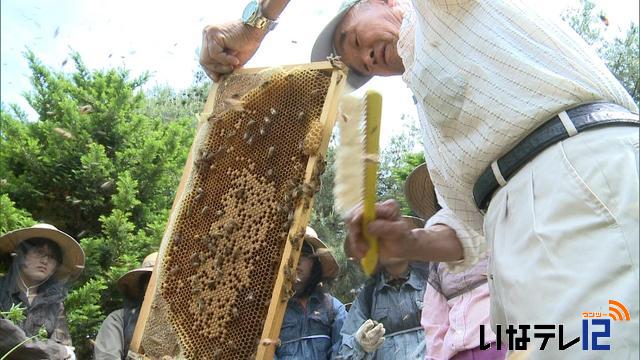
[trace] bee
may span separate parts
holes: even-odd
[[[275,147],[273,146],[269,147],[269,148],[267,152],[267,159],[271,158],[272,157],[273,157],[275,151]]]
[[[207,215],[205,214],[209,211],[209,207],[208,206],[204,206],[201,210],[201,214],[203,215]]]
[[[304,111],[300,111],[297,116],[297,120],[300,122],[304,121],[305,119],[305,113]]]
[[[229,148],[228,147],[226,152],[228,153],[231,153],[234,149],[233,145],[232,147],[231,145]]]
[[[235,261],[237,260],[241,253],[241,249],[238,247],[236,248],[235,248],[233,252],[231,258]]]
[[[236,98],[226,98],[228,99],[224,99],[224,100],[229,106],[232,110],[240,112],[245,110],[243,106],[244,104],[244,102]]]
[[[196,196],[195,194],[194,199],[196,201],[199,201],[202,197],[204,192],[202,188],[200,187],[198,187],[195,192],[196,192]]]
[[[291,194],[291,195],[294,200],[299,198],[303,193],[302,190],[302,186],[296,186],[298,187],[294,188]]]
[[[246,190],[244,188],[240,188],[236,190],[235,194],[238,199],[242,200],[246,200],[247,196],[246,194]]]
[[[273,169],[268,169],[266,173],[266,177],[269,178],[271,178],[272,177],[274,172],[273,173]]]
[[[291,227],[292,221],[287,220],[286,222],[282,224],[282,230],[287,230]]]
[[[201,298],[199,298],[196,300],[198,308],[199,311],[203,311],[205,307],[205,303],[203,299]]]
[[[231,235],[236,229],[239,225],[235,220],[229,220],[223,227],[224,231],[229,235]]]
[[[263,122],[267,125],[270,124],[272,120],[269,117],[265,116],[263,120],[265,121]]]
[[[309,197],[313,195],[317,190],[316,189],[315,184],[313,185],[309,183],[306,183],[302,185],[301,190],[303,194],[307,197]]]
[[[289,240],[293,248],[296,249],[299,247],[300,243],[300,238],[296,236],[292,236]]]
[[[175,232],[173,240],[174,244],[179,244],[181,242],[182,238],[182,236],[180,232]]]
[[[228,132],[226,136],[226,138],[230,138],[234,136],[235,136],[236,132],[235,130],[232,130]]]
[[[270,112],[272,115],[276,115],[277,113],[277,112],[274,108],[270,108]]]
[[[246,142],[248,145],[252,145],[253,141],[253,136],[250,136],[246,141]]]
[[[255,124],[255,120],[251,119],[253,120],[249,120],[247,123],[247,127],[250,127],[254,125]]]
[[[215,212],[215,216],[218,217],[222,216],[224,213],[224,211],[222,210],[218,210]]]
[[[259,133],[262,137],[263,136],[266,134],[266,131],[264,127],[260,127]]]

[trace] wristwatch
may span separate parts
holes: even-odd
[[[248,25],[259,29],[263,29],[272,30],[277,23],[273,20],[267,18],[262,15],[260,5],[256,0],[251,0],[246,6],[243,12],[242,19],[243,23]]]

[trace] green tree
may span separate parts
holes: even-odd
[[[143,93],[142,87],[149,77],[145,74],[132,79],[124,69],[93,71],[86,68],[78,54],[71,54],[77,70],[69,74],[54,72],[43,65],[31,51],[25,55],[32,73],[33,91],[25,95],[27,100],[39,115],[39,121],[29,122],[18,107],[2,108],[0,114],[0,204],[2,212],[0,231],[4,232],[32,224],[34,219],[51,224],[79,239],[86,254],[86,267],[66,302],[67,314],[78,358],[89,358],[91,349],[88,340],[94,337],[104,316],[122,304],[122,296],[116,292],[115,281],[126,271],[138,265],[144,256],[158,248],[194,132],[195,118],[193,108],[202,108],[206,85],[199,84],[188,90],[188,103],[167,104],[166,99],[174,95],[164,92]]]
[[[602,11],[597,9],[596,4],[590,0],[582,0],[579,8],[568,8],[563,12],[562,17],[583,39],[595,49],[613,74],[618,79],[635,101],[636,105],[640,106],[640,48],[639,28],[638,24],[631,23],[622,34],[617,36],[612,40],[607,40],[604,36],[605,29],[609,26],[607,17]]]

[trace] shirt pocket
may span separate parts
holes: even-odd
[[[304,336],[311,336],[324,335],[328,337],[319,337],[307,340],[304,340],[311,343],[314,354],[320,355],[323,354],[327,354],[326,358],[329,358],[331,351],[331,324],[327,312],[316,310],[309,317],[309,334],[305,334]],[[322,356],[318,356],[318,358],[323,358]]]
[[[385,306],[378,305],[372,312],[370,318],[373,320],[381,323],[386,321],[386,320],[389,315],[389,307]]]

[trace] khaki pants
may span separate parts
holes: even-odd
[[[584,132],[549,147],[517,172],[493,197],[485,217],[485,233],[491,252],[489,267],[492,324],[495,332],[497,323],[502,325],[503,346],[509,346],[504,330],[509,325],[529,325],[531,359],[639,359],[639,353],[639,212],[638,127],[609,126]],[[619,301],[628,309],[631,319],[627,321],[610,321],[610,338],[600,338],[599,344],[610,344],[611,351],[582,350],[583,335],[582,312],[602,312],[609,319],[609,300]],[[544,351],[539,350],[542,339],[534,339],[534,334],[551,332],[534,330],[534,324],[564,324],[564,344],[580,336],[580,342],[563,351],[558,350],[558,326],[554,327],[555,337],[549,341]],[[591,350],[591,330],[602,331],[604,326],[590,326],[588,339]]]

